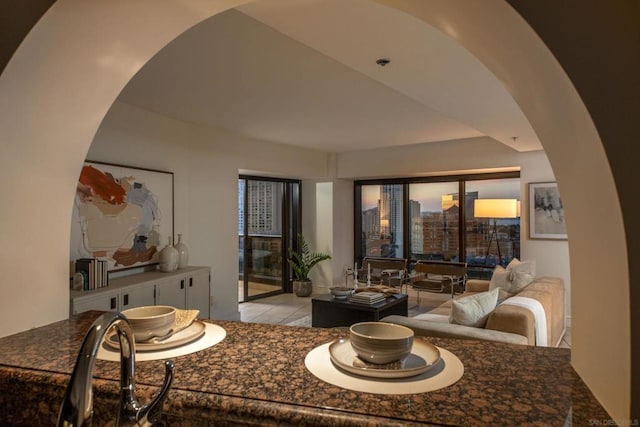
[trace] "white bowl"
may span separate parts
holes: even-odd
[[[156,305],[158,306],[143,306],[125,310],[121,312],[128,320],[133,330],[134,336],[136,341],[142,341],[147,340],[156,336],[164,336],[171,332],[175,322],[176,314],[176,308],[169,306]]]
[[[363,322],[354,324],[350,328],[350,341],[353,348],[358,355],[363,361],[378,364],[384,364],[400,360],[408,356],[411,352],[413,346],[414,332],[409,328],[404,326],[382,322]]]
[[[330,288],[330,290],[331,294],[337,299],[345,299],[349,297],[353,292],[353,289],[344,287],[334,287]]]

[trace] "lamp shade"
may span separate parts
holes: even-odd
[[[474,216],[477,218],[518,218],[518,201],[515,199],[474,199]]]

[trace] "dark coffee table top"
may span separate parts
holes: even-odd
[[[332,294],[322,294],[324,295],[319,295],[312,298],[312,302],[317,301],[324,303],[332,303],[338,305],[347,306],[354,309],[362,309],[364,310],[373,308],[376,309],[380,309],[397,303],[407,299],[409,297],[405,294],[394,294],[388,297],[383,301],[371,305],[353,302],[349,301],[349,299],[336,299]]]

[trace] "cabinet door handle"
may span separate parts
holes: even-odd
[[[193,287],[193,278],[189,278],[189,287]]]
[[[185,287],[185,280],[183,279],[181,280],[180,289],[184,289]]]
[[[125,306],[129,305],[129,296],[128,294],[124,294],[124,300],[123,305]]]
[[[117,299],[116,297],[112,297],[110,300],[110,308],[111,310],[115,310],[117,305]]]

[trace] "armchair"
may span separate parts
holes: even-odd
[[[429,261],[425,260],[418,260],[415,266],[416,273],[424,274],[424,277],[419,280],[413,282],[411,286],[417,293],[418,305],[420,302],[420,292],[426,291],[431,292],[438,292],[443,293],[445,289],[450,288],[452,298],[457,285],[462,293],[464,290],[467,276],[466,269],[468,264],[461,262]]]

